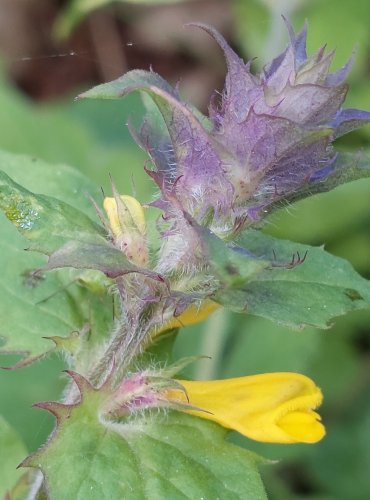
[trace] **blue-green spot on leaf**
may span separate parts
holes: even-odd
[[[0,200],[1,205],[7,218],[21,231],[26,231],[32,229],[34,223],[39,217],[39,213],[36,207],[31,205],[30,201],[27,201],[20,197],[15,196],[7,200],[4,196]]]

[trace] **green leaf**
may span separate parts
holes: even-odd
[[[67,336],[73,331],[82,329],[86,323],[90,322],[89,348],[96,342],[100,342],[109,331],[111,320],[111,305],[104,303],[111,299],[89,292],[86,282],[81,286],[74,284],[78,279],[78,275],[69,271],[50,273],[36,282],[28,279],[30,271],[43,266],[45,262],[44,256],[23,251],[28,243],[4,216],[0,214],[0,229],[1,233],[0,252],[4,263],[0,279],[0,291],[1,295],[0,308],[0,352],[21,354],[22,358],[16,366],[27,364],[54,348],[52,342],[43,338],[50,336]],[[17,179],[22,178],[27,188],[35,189],[36,184],[38,190],[58,195],[64,201],[72,204],[87,214],[94,214],[94,209],[85,196],[86,191],[98,196],[99,189],[78,172],[66,166],[54,166],[28,157],[13,155],[0,152],[0,165]]]
[[[88,386],[84,386],[82,403],[67,407],[56,403],[40,404],[57,416],[57,428],[51,441],[25,461],[23,465],[41,468],[46,480],[50,498],[59,500],[82,499],[99,500],[108,498],[114,500],[137,500],[141,499],[160,500],[165,498],[178,499],[193,499],[198,498],[232,500],[261,500],[267,498],[256,466],[262,461],[253,454],[225,441],[226,431],[217,425],[198,418],[175,412],[164,414],[138,415],[125,422],[113,423],[99,418],[98,408],[101,403],[102,394]]]
[[[190,129],[207,143],[208,137],[206,133],[211,127],[210,120],[206,117],[192,105],[182,101],[177,91],[165,80],[159,75],[151,71],[137,70],[132,70],[117,79],[110,82],[99,85],[79,95],[77,99],[120,99],[135,91],[141,91],[148,94],[160,111],[167,126],[168,131],[172,138],[173,148],[181,150],[181,145],[184,146],[178,138],[178,130],[173,124],[179,122],[179,127],[190,127]],[[145,98],[144,103],[149,115],[153,115],[153,109]],[[150,119],[155,121],[155,115]]]
[[[29,254],[23,250],[24,243],[11,226],[3,218],[0,225],[2,237],[0,244],[0,252],[7,265],[3,268],[0,278],[0,291],[1,295],[0,308],[0,336],[3,341],[1,351],[7,353],[17,353],[23,356],[22,364],[27,363],[51,350],[53,344],[42,337],[53,335],[66,336],[72,331],[82,328],[84,322],[79,305],[86,296],[83,289],[74,287],[62,292],[68,281],[59,274],[48,275],[46,279],[35,286],[31,283],[27,283],[26,273],[35,268],[40,268],[44,261],[40,256]],[[42,301],[59,290],[63,290],[58,294],[43,303]]]
[[[294,328],[301,328],[307,325],[315,326],[319,328],[328,328],[332,320],[336,317],[357,309],[365,309],[370,307],[370,286],[369,282],[356,273],[349,262],[325,252],[322,248],[311,247],[283,240],[274,239],[259,232],[250,230],[239,238],[238,244],[262,258],[268,258],[275,254],[279,262],[274,263],[276,267],[264,270],[251,279],[246,285],[234,290],[222,290],[215,295],[215,300],[236,311],[246,311]],[[304,262],[289,269],[293,256],[298,252],[301,257],[307,252],[307,257]]]
[[[101,271],[107,276],[111,278],[115,278],[130,273],[140,273],[159,281],[162,281],[158,274],[149,270],[133,265],[122,252],[105,242],[105,244],[91,244],[78,241],[70,241],[53,253],[48,262],[42,269],[48,270],[67,267],[71,267],[77,269],[89,269]]]
[[[0,415],[0,485],[0,498],[6,498],[6,493],[8,493],[15,487],[17,483],[24,475],[24,471],[17,469],[17,467],[24,458],[27,453],[27,451],[21,439],[11,426],[6,422],[4,418]]]
[[[70,240],[82,241],[88,243],[95,243],[104,242],[104,230],[83,213],[70,205],[49,196],[34,194],[13,181],[8,175],[0,171],[0,207],[11,222],[15,225],[22,235],[31,242],[29,249],[49,254]]]
[[[164,114],[170,106],[186,108],[179,99],[179,96],[176,90],[165,80],[158,74],[150,71],[140,70],[133,70],[126,73],[122,76],[112,81],[98,85],[79,95],[76,99],[119,99],[134,91],[142,91],[148,93],[158,105],[159,108]]]
[[[51,164],[32,156],[14,154],[0,150],[0,169],[13,179],[13,181],[22,185],[25,189],[57,198],[81,211],[91,218],[96,217],[96,212],[88,196],[88,195],[95,199],[101,199],[101,192],[100,188],[77,170],[67,165],[61,164]]]
[[[256,275],[270,265],[270,261],[263,258],[258,258],[249,251],[240,246],[233,245],[226,243],[207,229],[198,225],[193,221],[191,221],[193,227],[201,239],[204,252],[211,271],[221,283],[221,290],[236,289],[244,285]],[[216,293],[224,293],[220,291]]]

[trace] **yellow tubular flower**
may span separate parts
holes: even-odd
[[[142,206],[135,198],[126,195],[122,195],[116,198],[108,197],[104,199],[103,206],[108,216],[111,232],[114,238],[114,244],[122,250],[130,261],[141,266],[147,266],[149,258],[145,235],[146,230],[144,210]]]
[[[162,326],[160,330],[156,333],[157,335],[171,329],[178,328],[199,323],[205,319],[211,314],[217,310],[220,306],[216,303],[208,299],[203,302],[202,306],[192,305],[187,308],[182,314],[177,317],[174,317]]]
[[[200,417],[214,421],[226,428],[237,431],[247,437],[258,441],[276,443],[314,443],[322,439],[325,434],[325,428],[320,421],[320,417],[314,410],[322,403],[322,393],[312,380],[303,375],[295,373],[268,373],[264,374],[230,379],[209,381],[191,381],[179,380],[187,393],[190,402],[181,391],[173,390],[168,391],[167,397],[172,401],[179,402],[199,408],[205,411],[186,410],[187,412]]]
[[[145,233],[145,217],[142,205],[133,197],[125,195],[120,196],[122,203],[122,213],[118,214],[117,204],[115,198],[111,197],[105,197],[103,205],[108,216],[111,229],[114,236],[119,236],[124,232],[130,229],[136,229],[143,234]]]

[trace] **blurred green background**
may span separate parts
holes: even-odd
[[[51,162],[66,163],[76,167],[108,190],[110,172],[121,192],[131,193],[133,179],[139,200],[149,201],[154,189],[143,170],[145,156],[134,144],[125,125],[128,117],[140,116],[141,106],[139,96],[130,96],[121,102],[109,101],[74,102],[72,97],[91,86],[114,78],[134,67],[148,69],[150,65],[172,83],[181,80],[182,93],[205,112],[211,91],[222,88],[225,69],[220,50],[206,35],[182,27],[187,21],[200,21],[215,25],[246,59],[258,57],[254,64],[256,69],[285,46],[287,36],[281,14],[287,15],[297,30],[306,17],[309,23],[309,48],[311,52],[326,43],[337,52],[334,69],[344,64],[355,48],[357,57],[349,79],[351,86],[346,105],[370,110],[370,6],[367,0],[246,0],[132,1],[76,0],[72,1],[42,0],[0,0],[0,52],[1,62],[0,99],[0,148],[16,153],[27,153]],[[189,368],[188,374],[200,378],[229,377],[273,371],[299,371],[313,378],[324,391],[325,401],[321,411],[327,428],[327,437],[317,445],[263,445],[232,435],[231,439],[272,459],[282,459],[277,465],[265,467],[263,472],[270,499],[370,499],[370,313],[358,312],[339,319],[331,329],[323,332],[310,329],[300,332],[290,331],[261,319],[219,311],[202,324],[182,330],[175,347],[176,357],[203,354],[213,357]],[[275,236],[326,247],[328,251],[348,259],[361,274],[370,279],[370,179],[356,182],[297,204],[274,215],[264,229]],[[29,450],[34,450],[45,440],[53,425],[53,419],[40,410],[31,408],[33,402],[58,398],[65,383],[60,374],[65,365],[61,358],[51,357],[21,370],[0,372],[1,414],[18,431]],[[370,130],[369,126],[344,138],[338,148],[370,150]],[[12,358],[2,356],[0,364],[11,364]]]

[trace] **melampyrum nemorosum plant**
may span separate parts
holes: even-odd
[[[260,231],[267,217],[274,211],[306,197],[333,189],[337,185],[369,175],[369,162],[364,154],[336,152],[333,143],[338,137],[370,121],[370,112],[342,108],[347,91],[345,80],[352,61],[337,71],[329,72],[334,53],[325,54],[325,47],[308,57],[306,51],[306,25],[297,35],[287,22],[290,41],[286,50],[256,74],[237,56],[219,33],[209,26],[195,24],[213,37],[224,52],[228,70],[223,94],[212,96],[208,118],[182,99],[179,92],[153,71],[134,70],[114,81],[85,92],[79,98],[120,98],[134,91],[143,92],[147,113],[139,130],[130,125],[134,140],[148,152],[152,166],[145,169],[159,189],[154,201],[144,205],[112,184],[112,196],[104,199],[103,205],[94,202],[101,224],[97,224],[65,203],[29,192],[2,173],[0,204],[6,215],[31,242],[30,248],[49,255],[48,263],[32,275],[63,268],[85,269],[79,279],[92,289],[99,284],[114,297],[115,318],[113,327],[91,345],[86,331],[67,337],[51,337],[59,349],[68,352],[70,382],[61,403],[38,403],[57,416],[58,426],[51,441],[22,463],[42,470],[51,498],[56,490],[56,458],[62,438],[68,443],[68,429],[85,419],[80,432],[92,426],[123,439],[140,439],[158,422],[165,427],[172,415],[184,414],[211,421],[256,440],[275,443],[318,442],[326,432],[315,409],[322,403],[322,392],[309,377],[295,373],[269,373],[224,380],[202,381],[182,380],[180,372],[193,358],[172,362],[164,354],[167,340],[179,328],[202,320],[220,307],[257,314],[293,327],[309,325],[325,328],[332,318],[353,309],[370,307],[370,287],[350,266],[319,248],[310,248],[269,238]],[[51,241],[47,233],[51,223],[58,238]],[[203,486],[205,492],[211,491],[207,481]],[[159,214],[155,225],[151,213]]]

